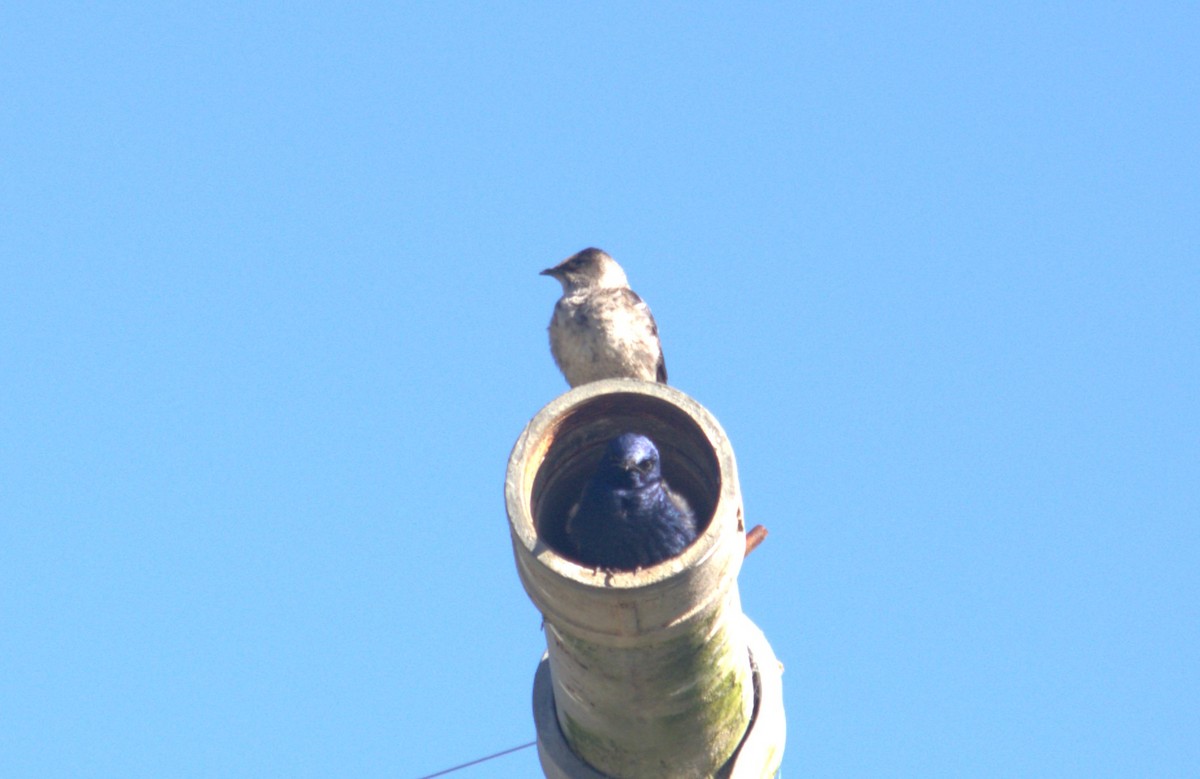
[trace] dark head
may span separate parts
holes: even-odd
[[[608,445],[597,470],[597,477],[601,477],[614,486],[637,489],[661,482],[661,466],[659,453],[653,442],[644,436],[633,433],[624,433],[611,440]]]
[[[565,295],[578,290],[593,288],[611,288],[628,287],[628,282],[625,273],[612,257],[598,248],[587,248],[573,255],[554,267],[541,271],[541,275],[551,276],[561,283]]]

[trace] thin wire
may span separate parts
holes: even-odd
[[[418,778],[421,779],[430,779],[441,776],[475,765],[509,754],[536,745],[537,741],[533,741],[465,763],[430,774]]]

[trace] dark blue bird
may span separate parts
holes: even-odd
[[[597,469],[583,491],[581,499],[570,509],[565,530],[574,557],[581,563],[600,567],[629,570],[652,565],[680,554],[695,538],[698,532],[695,515],[684,498],[670,489],[662,478],[659,452],[653,442],[644,436],[626,432],[610,441]]]

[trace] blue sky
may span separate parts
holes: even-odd
[[[0,760],[0,774],[15,777],[415,777],[533,739],[529,694],[544,635],[515,574],[500,488],[509,451],[528,419],[566,387],[548,355],[545,330],[558,286],[536,273],[586,245],[604,247],[621,262],[658,317],[672,382],[718,416],[736,450],[748,518],[772,532],[741,573],[742,602],[786,666],[787,776],[1186,776],[1200,763],[1200,305],[1200,11],[1192,4],[855,5],[529,4],[204,5],[44,3],[0,10]],[[525,778],[537,772],[529,749],[457,775]]]

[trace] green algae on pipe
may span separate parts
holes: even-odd
[[[782,695],[782,667],[765,637],[749,618],[743,615],[743,628],[751,658],[755,692],[754,714],[748,729],[732,758],[714,774],[714,779],[773,779],[779,772],[786,741],[786,723]],[[538,737],[537,744],[543,770],[547,779],[607,779],[578,757],[564,738],[556,715],[548,658],[544,655],[536,670],[533,693],[533,712]]]

